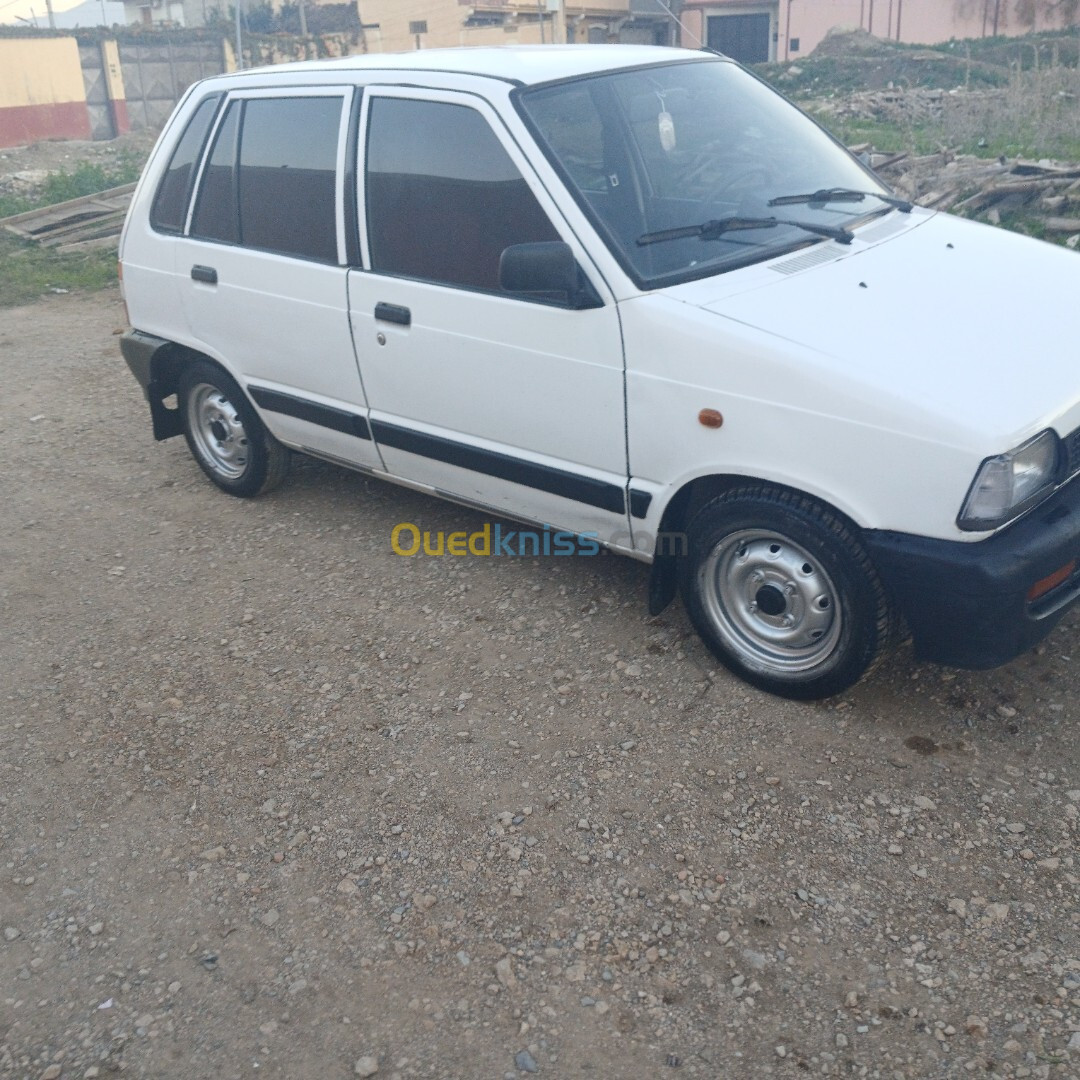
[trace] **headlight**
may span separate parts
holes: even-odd
[[[959,528],[968,531],[984,531],[999,527],[1036,503],[1053,487],[1057,479],[1059,439],[1054,431],[1046,430],[1012,451],[986,459],[982,464],[969,491],[957,522]]]

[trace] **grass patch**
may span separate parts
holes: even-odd
[[[100,289],[115,283],[117,279],[117,257],[114,249],[101,249],[62,254],[36,244],[20,241],[17,237],[0,230],[0,307],[11,307],[31,302],[55,289],[71,291]]]
[[[827,113],[819,113],[810,107],[807,112],[847,146],[870,143],[874,149],[884,153],[896,153],[904,151],[915,154],[927,154],[941,150],[941,143],[935,140],[934,132],[926,128],[852,117],[841,117]]]
[[[116,251],[110,248],[68,253],[62,253],[20,239],[0,228],[0,308],[25,304],[57,288],[69,291],[99,289],[116,282]],[[107,164],[82,162],[70,171],[64,170],[51,174],[33,195],[0,195],[0,217],[6,217],[92,194],[138,180],[143,160],[136,154],[122,153]]]
[[[819,113],[811,107],[806,111],[847,146],[869,143],[879,152],[888,153],[906,152],[916,155],[935,153],[946,149],[987,159],[1024,157],[1037,159],[1051,158],[1063,161],[1080,161],[1080,137],[1067,132],[1007,130],[1005,126],[985,128],[991,136],[969,134],[959,137],[945,125],[929,123],[913,124],[839,116],[826,112]]]
[[[139,177],[143,163],[142,158],[129,152],[123,152],[106,165],[97,163],[81,162],[72,171],[62,170],[50,174],[33,193],[22,195],[12,194],[0,195],[0,218],[89,195],[111,188],[135,182]]]

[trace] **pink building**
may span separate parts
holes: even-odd
[[[1074,5],[1047,0],[762,0],[684,0],[681,19],[689,32],[705,44],[745,63],[795,59],[811,52],[831,28],[865,29],[879,38],[927,44],[962,38],[1017,34],[1080,25],[1080,15]],[[697,42],[684,32],[682,44],[693,47]]]

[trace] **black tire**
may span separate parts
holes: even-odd
[[[749,485],[727,491],[702,507],[689,522],[687,552],[681,570],[681,591],[690,618],[705,643],[724,665],[758,688],[790,699],[813,700],[838,694],[855,684],[879,662],[894,635],[893,617],[882,586],[852,524],[819,503],[796,492],[763,485]]]
[[[269,433],[235,380],[211,362],[198,361],[185,368],[180,377],[177,393],[186,441],[193,457],[211,481],[224,491],[237,497],[251,497],[268,491],[280,484],[288,472],[290,452]]]

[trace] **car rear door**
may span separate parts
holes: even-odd
[[[232,92],[218,117],[183,236],[176,241],[176,273],[193,345],[226,365],[240,379],[275,435],[290,445],[353,465],[382,468],[367,422],[367,403],[355,359],[348,317],[348,247],[343,219],[346,148],[353,89],[338,87],[293,88]]]

